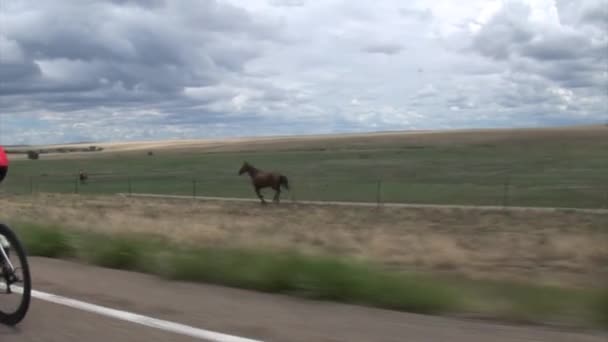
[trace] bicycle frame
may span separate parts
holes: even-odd
[[[17,306],[8,310],[5,306],[0,308],[0,323],[13,326],[19,323],[26,315],[28,311],[31,299],[31,277],[27,260],[27,256],[23,247],[16,234],[6,225],[0,223],[0,289],[3,293],[9,295],[14,294],[21,295]],[[14,264],[17,260],[20,264]],[[16,258],[11,260],[13,256]]]
[[[4,262],[5,262],[12,272],[16,271],[10,260],[3,246],[1,244],[0,246],[0,253],[2,256]]]
[[[11,274],[15,272],[15,268],[11,262],[9,257],[5,249],[6,247],[10,247],[4,237],[0,235],[0,256],[2,257],[0,260],[0,265],[3,269],[2,268],[3,273],[8,270]],[[11,285],[8,278],[6,280],[7,282],[0,290],[7,291],[7,293],[12,293]]]

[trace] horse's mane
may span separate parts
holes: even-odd
[[[261,170],[252,165],[253,164],[247,163],[248,168],[255,173],[261,172]]]

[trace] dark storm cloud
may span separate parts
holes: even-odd
[[[95,106],[106,98],[108,104],[120,105],[120,99],[129,103],[134,100],[151,101],[179,95],[185,87],[210,85],[218,82],[230,73],[242,71],[245,64],[259,55],[259,44],[279,39],[280,35],[273,24],[254,20],[247,11],[219,1],[183,1],[167,3],[163,1],[114,1],[71,2],[43,3],[26,11],[20,11],[19,2],[2,10],[0,19],[4,24],[0,32],[1,38],[10,43],[11,48],[19,50],[21,61],[0,60],[0,94],[33,94],[32,101],[49,101],[50,107],[55,100],[61,104],[71,101],[74,106]]]
[[[246,112],[233,115],[226,115],[226,113],[217,111],[194,109],[189,108],[180,111],[180,114],[170,114],[156,119],[156,122],[152,121],[151,123],[174,125],[178,125],[193,126],[209,124],[218,124],[220,123],[228,125],[235,124],[246,124],[260,120],[255,115],[255,113],[250,113]]]
[[[270,5],[277,7],[301,7],[305,5],[306,1],[307,0],[269,0]]]
[[[468,97],[464,95],[459,95],[451,97],[450,97],[446,99],[446,102],[448,106],[455,106],[459,108],[463,108],[469,106],[470,101]]]
[[[570,25],[591,26],[604,31],[605,32],[608,28],[608,1],[604,0],[587,0],[583,1],[579,0],[556,0],[556,5],[560,14],[560,18],[565,24]]]
[[[125,140],[141,138],[171,138],[240,135],[331,132],[423,128],[427,129],[486,126],[510,126],[562,121],[569,115],[583,122],[605,121],[608,83],[606,29],[608,0],[466,0],[466,6],[456,1],[349,0],[323,1],[285,0],[72,0],[0,0],[0,118],[6,128],[0,135],[0,143],[57,142],[86,137],[97,140]]]
[[[532,12],[530,7],[522,3],[513,2],[505,4],[480,30],[474,38],[472,45],[473,50],[486,57],[505,64],[505,71],[502,77],[507,86],[495,93],[496,102],[507,108],[522,108],[533,105],[540,111],[578,110],[579,114],[588,113],[599,113],[600,109],[596,104],[604,101],[608,87],[608,40],[604,32],[588,27],[589,22],[595,24],[597,18],[605,18],[605,10],[599,10],[594,4],[562,1],[558,7],[559,20],[547,14],[545,21],[531,20]],[[589,13],[596,13],[590,17]]]
[[[378,54],[393,55],[398,54],[404,49],[401,45],[393,43],[378,43],[372,44],[367,46],[362,49],[365,53]]]
[[[562,60],[582,59],[591,56],[596,58],[600,62],[605,62],[608,50],[608,41],[603,36],[603,41],[599,41],[595,38],[602,39],[601,35],[594,35],[580,29],[580,21],[574,26],[537,26],[530,19],[531,12],[529,7],[521,3],[515,2],[509,2],[488,22],[482,28],[473,41],[473,48],[483,55],[499,60],[506,60],[523,56],[543,62]],[[608,23],[608,17],[605,11],[591,11],[596,15],[604,19],[604,23]]]
[[[525,19],[529,14],[529,8],[521,4],[515,3],[511,3],[502,11],[497,14],[482,28],[473,41],[473,48],[482,54],[493,59],[502,60],[508,59],[514,51],[514,47],[519,47],[531,41],[534,36],[534,31],[526,25]]]
[[[604,4],[605,6],[598,5],[598,8],[590,8],[586,11],[584,13],[581,20],[583,24],[593,25],[598,27],[598,28],[606,30],[608,27],[608,4]]]
[[[538,105],[549,101],[554,102],[554,95],[549,95],[547,92],[547,83],[537,77],[525,75],[510,75],[507,79],[509,83],[506,84],[497,100],[499,104],[505,107],[512,108],[523,107],[531,105]]]
[[[145,7],[158,7],[164,5],[166,1],[164,0],[110,0],[111,3],[122,5],[133,5]]]
[[[5,86],[10,83],[18,83],[30,80],[40,75],[40,68],[36,64],[31,61],[19,63],[0,63],[0,75],[2,76],[2,80],[0,83],[0,94],[4,93]]]
[[[419,9],[406,8],[403,8],[399,9],[399,14],[404,17],[408,19],[412,18],[422,22],[432,19],[433,16],[431,11],[428,9],[421,10]]]
[[[520,52],[522,56],[526,56],[540,61],[555,60],[565,60],[579,58],[588,55],[590,48],[588,40],[581,34],[561,34],[563,35],[554,34],[556,35],[539,37],[535,40],[527,43],[520,46]]]

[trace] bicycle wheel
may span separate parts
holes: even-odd
[[[26,314],[29,308],[31,296],[31,279],[26,255],[23,247],[14,232],[6,225],[0,223],[0,323],[10,325],[15,325],[22,321]]]

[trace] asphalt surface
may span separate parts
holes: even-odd
[[[264,341],[333,341],[376,341],[380,342],[413,341],[429,342],[442,341],[464,342],[487,341],[545,341],[549,342],[608,341],[608,332],[571,332],[541,327],[513,326],[457,319],[427,316],[332,303],[311,301],[214,286],[166,281],[153,276],[101,268],[64,261],[39,258],[31,258],[34,286],[38,290],[116,309],[123,310],[208,330]],[[27,318],[16,328],[0,326],[0,342],[65,341],[201,341],[199,339],[56,304],[34,298]]]

